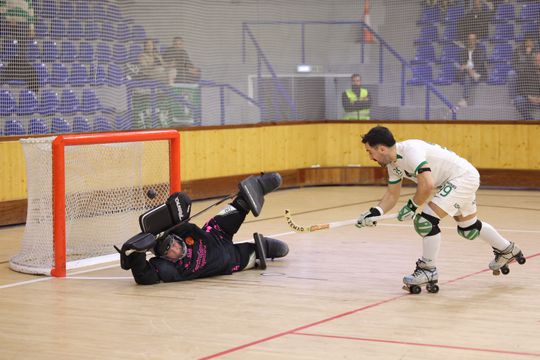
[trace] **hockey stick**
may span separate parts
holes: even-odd
[[[296,232],[302,233],[305,232],[310,232],[328,229],[340,227],[350,225],[356,224],[358,220],[350,220],[334,222],[317,224],[306,226],[297,225],[293,220],[290,212],[287,208],[285,211],[285,216],[288,226]],[[398,214],[397,213],[393,213],[375,217],[371,217],[375,221],[393,219],[397,218]]]

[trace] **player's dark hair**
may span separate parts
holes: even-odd
[[[357,73],[355,73],[351,75],[351,80],[352,80],[356,77],[360,78],[361,80],[361,75]]]
[[[389,129],[383,126],[376,126],[369,130],[366,134],[362,136],[362,143],[367,144],[372,147],[379,145],[384,145],[389,147],[394,146],[396,142],[392,134]]]

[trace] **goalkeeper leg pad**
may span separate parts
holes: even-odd
[[[261,261],[264,257],[265,259],[269,258],[272,259],[284,257],[288,254],[289,248],[287,244],[283,241],[267,237],[264,236],[258,233],[254,233],[254,237],[256,248],[256,252],[257,258]]]
[[[239,185],[239,194],[247,203],[254,216],[259,216],[264,203],[264,195],[275,190],[280,187],[282,183],[282,179],[279,173],[273,172],[271,173],[264,173],[259,176],[251,176],[241,181]]]

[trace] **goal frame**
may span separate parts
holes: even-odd
[[[54,263],[50,273],[53,277],[66,277],[66,223],[65,168],[65,147],[72,146],[145,141],[168,140],[169,144],[169,171],[170,193],[181,191],[180,170],[180,133],[176,130],[148,130],[148,131],[71,134],[58,135],[52,142],[52,185],[53,207],[52,211],[53,231],[53,241]]]

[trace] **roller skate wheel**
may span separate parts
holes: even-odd
[[[506,265],[502,267],[500,268],[502,269],[500,269],[503,275],[507,275],[510,271],[510,270]]]
[[[430,293],[438,293],[439,291],[439,286],[435,284],[431,285],[427,285],[426,287],[426,290]]]
[[[516,261],[521,265],[525,264],[526,260],[526,258],[522,256],[520,256],[516,258]]]
[[[410,293],[413,294],[420,294],[421,292],[421,287],[417,285],[411,285],[409,289]]]

